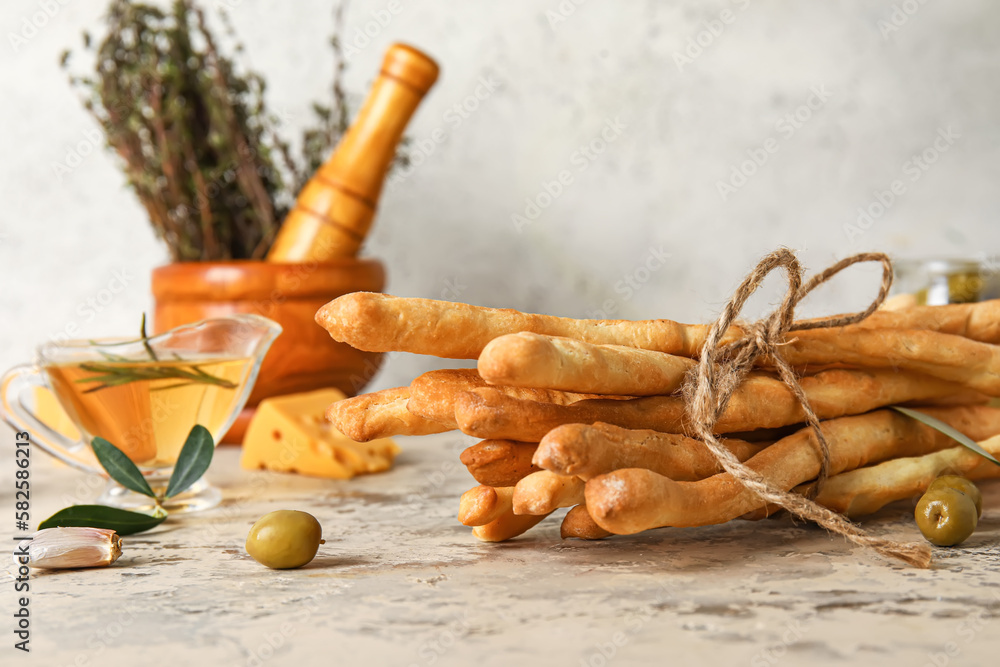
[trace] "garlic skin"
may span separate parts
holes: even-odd
[[[96,567],[103,567],[114,563],[122,554],[120,537],[114,530],[84,527],[56,527],[38,531],[28,545],[29,562],[28,566],[36,568],[61,569]]]

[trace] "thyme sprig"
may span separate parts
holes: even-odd
[[[167,244],[172,261],[213,261],[264,257],[301,188],[325,161],[345,133],[358,98],[345,85],[348,61],[344,51],[347,0],[335,2],[332,38],[332,86],[325,102],[316,102],[295,151],[287,137],[290,113],[283,109],[280,114],[265,103],[266,81],[262,75],[242,65],[244,50],[223,7],[215,11],[226,36],[220,40],[197,0],[173,0],[167,4],[132,0],[111,0],[106,13],[106,33],[100,40],[83,33],[83,52],[97,61],[89,74],[70,67],[70,51],[64,52],[60,60],[84,106],[104,130],[107,146],[117,154],[126,179],[145,209],[157,236]],[[402,141],[394,164],[405,167],[409,164],[407,140]]]

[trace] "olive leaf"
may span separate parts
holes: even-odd
[[[157,496],[147,482],[145,478],[134,463],[119,449],[107,440],[96,436],[92,441],[92,448],[96,457],[102,466],[108,473],[110,477],[125,487],[138,493],[154,498]]]
[[[170,498],[184,491],[201,478],[210,465],[214,452],[215,444],[211,434],[204,426],[196,424],[191,430],[183,446],[172,474],[164,498]]]
[[[208,468],[213,456],[215,444],[212,435],[204,426],[195,425],[191,430],[183,446],[163,497],[155,494],[135,464],[119,449],[103,438],[95,437],[91,444],[96,457],[111,478],[130,490],[153,498],[156,504],[156,511],[152,515],[101,505],[77,505],[60,510],[39,525],[39,529],[71,526],[101,528],[114,530],[120,535],[130,535],[148,530],[162,523],[167,517],[167,513],[161,506],[161,502],[186,490],[200,478]]]
[[[964,446],[995,464],[1000,465],[999,461],[972,439],[966,436],[949,425],[927,414],[908,408],[897,406],[890,406],[895,410],[941,432]]]
[[[89,527],[115,530],[118,534],[124,536],[146,531],[162,523],[168,517],[165,513],[155,516],[102,505],[76,505],[60,510],[39,524],[38,530],[56,527]]]

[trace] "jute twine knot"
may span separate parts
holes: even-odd
[[[811,521],[860,545],[871,548],[886,556],[899,559],[918,567],[929,567],[931,555],[930,548],[924,544],[896,542],[871,536],[843,516],[824,507],[803,496],[777,488],[761,475],[740,462],[715,436],[714,430],[732,395],[760,358],[766,358],[802,406],[807,422],[813,430],[821,462],[816,488],[820,486],[829,474],[830,450],[816,414],[812,409],[793,369],[782,357],[780,349],[787,333],[799,330],[849,325],[862,321],[875,311],[886,298],[893,279],[891,262],[884,253],[861,253],[840,261],[803,283],[801,266],[792,251],[782,248],[767,255],[743,281],[712,327],[701,352],[696,372],[689,375],[684,387],[688,414],[696,434],[703,440],[724,470],[767,503],[777,505],[804,519]],[[845,268],[859,262],[880,262],[883,268],[882,283],[877,297],[864,311],[818,320],[798,322],[794,320],[794,308],[807,294]],[[763,319],[746,326],[746,335],[723,346],[719,342],[768,273],[782,267],[788,278],[788,289],[780,306]]]

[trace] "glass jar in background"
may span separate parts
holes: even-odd
[[[1000,298],[1000,255],[989,259],[906,259],[893,261],[895,279],[891,293],[897,306],[908,305],[942,305],[952,303],[966,303]]]

